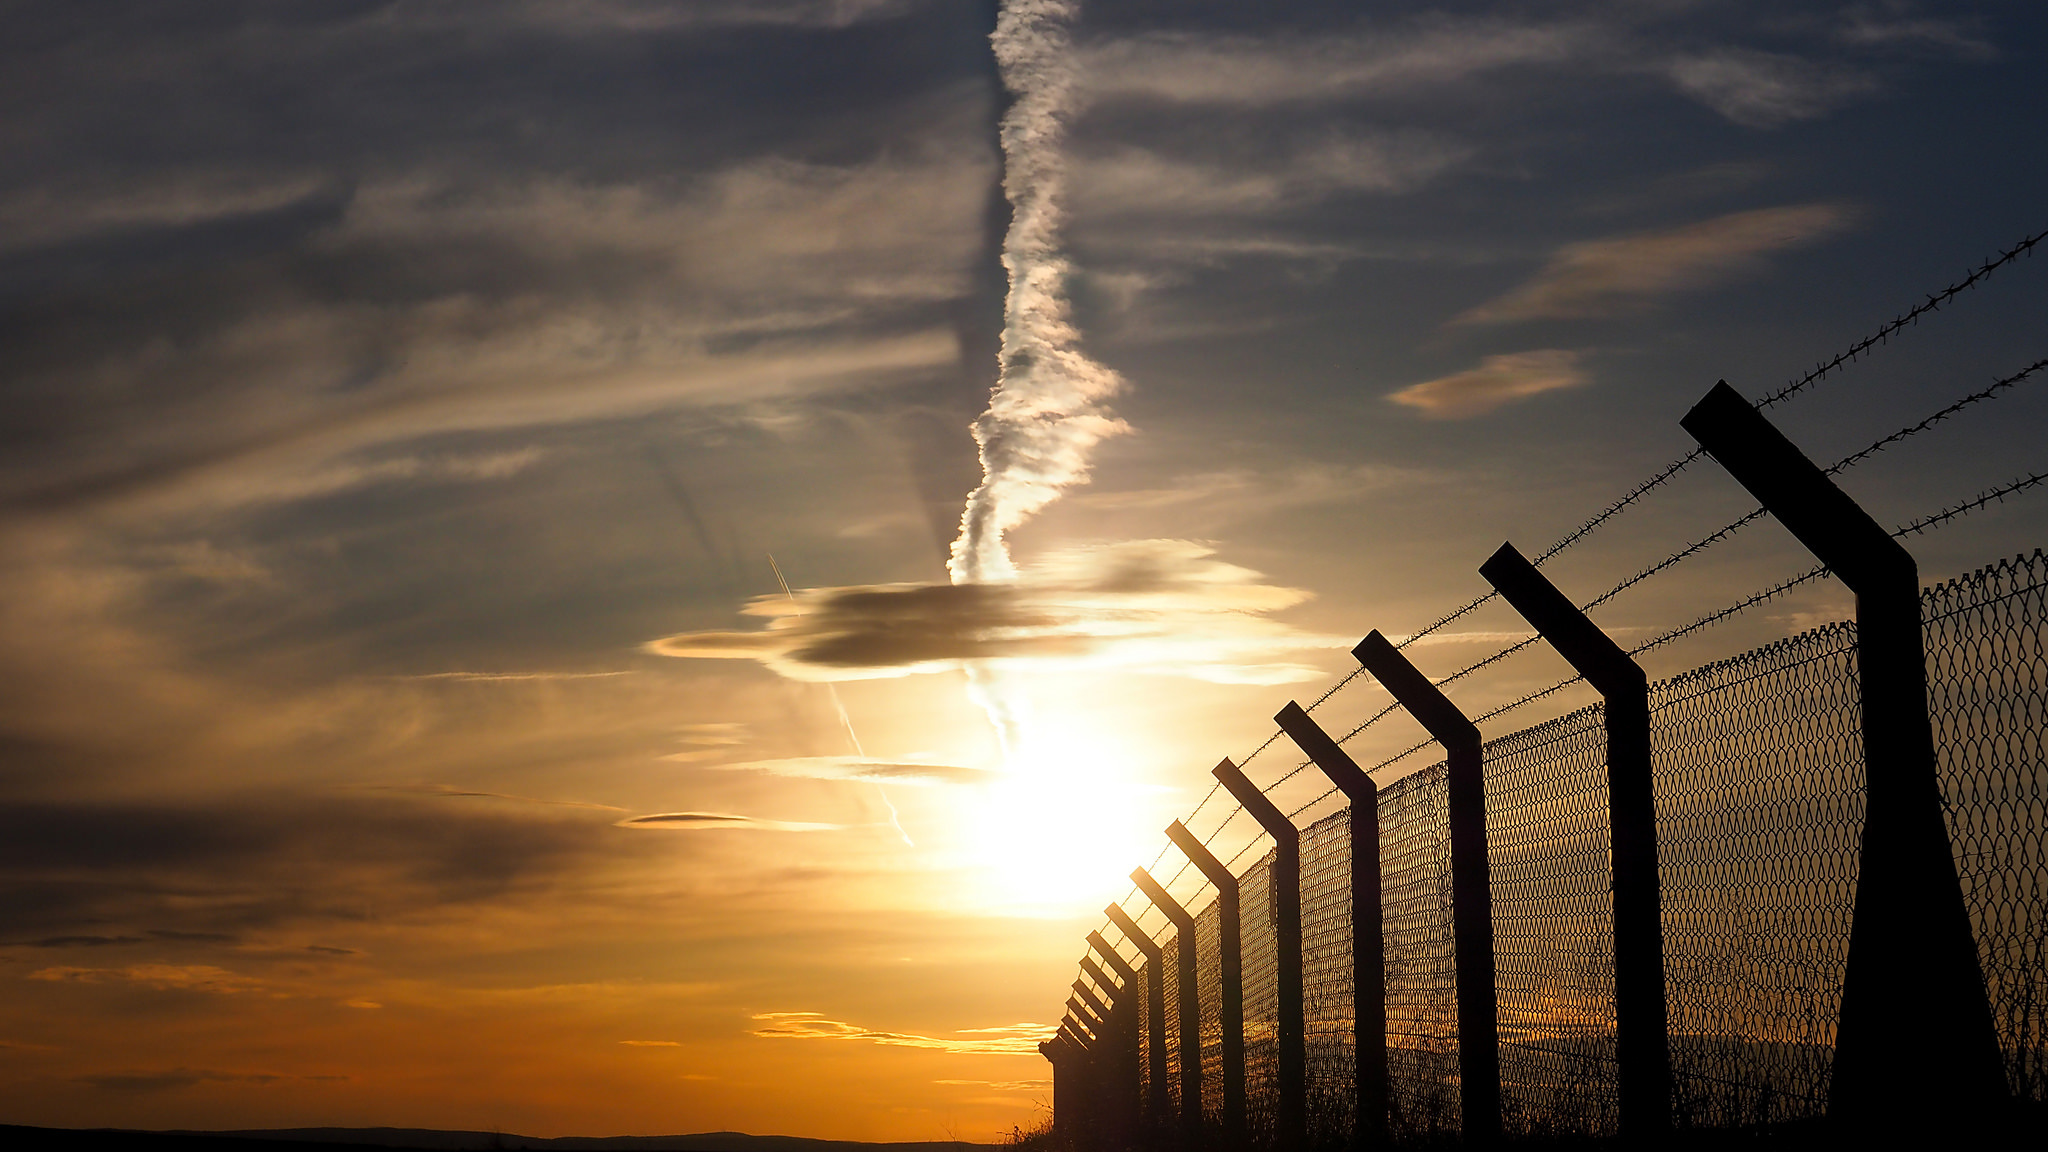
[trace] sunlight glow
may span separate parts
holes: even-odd
[[[1061,723],[1040,714],[1031,726],[1029,740],[1015,754],[1003,779],[986,790],[976,821],[979,831],[973,853],[988,874],[989,897],[1012,911],[1048,915],[1083,913],[1123,894],[1131,867],[1145,862],[1160,837],[1152,817],[1160,789],[1138,782],[1133,757],[1115,740],[1076,722]]]

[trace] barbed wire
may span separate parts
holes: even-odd
[[[1818,565],[1808,571],[1776,585],[1752,594],[1735,603],[1684,626],[1662,634],[1628,651],[1633,657],[1708,627],[1797,587],[1830,574],[1826,565]],[[1919,534],[2011,496],[2048,482],[2048,471],[2039,471],[1985,491],[1967,500],[1902,526],[1889,533],[1894,538]],[[1475,725],[1497,717],[1551,695],[1581,681],[1583,677],[1573,676],[1472,718]],[[1427,740],[1368,770],[1376,772],[1434,743]]]
[[[1841,367],[1851,363],[1994,274],[1998,269],[2027,255],[2048,236],[2045,229],[2027,237],[1980,264],[1961,279],[1932,294],[1849,347],[1754,402],[1758,409],[1767,409],[1794,398]],[[1697,447],[1638,484],[1537,555],[1531,564],[1539,566],[1571,547],[1678,475],[1706,453]],[[1878,441],[1826,470],[1830,476],[1973,405],[1989,398],[2048,365],[2045,359]],[[1916,534],[2048,480],[2048,471],[2027,476],[1897,530],[1893,535]],[[1715,544],[1764,514],[1760,508],[1618,584],[1585,607],[1595,607],[1637,583]],[[1825,574],[1824,566],[1657,638],[1633,651],[1638,653],[1668,643]],[[1497,598],[1498,592],[1489,591],[1395,643],[1397,651],[1437,632]],[[1437,682],[1450,684],[1535,643],[1533,636]],[[1577,681],[1574,677],[1487,713],[1474,721],[1489,719],[1548,696]],[[1363,667],[1350,670],[1306,707],[1311,713],[1365,673]],[[1349,741],[1398,708],[1392,703],[1341,737],[1339,744]],[[1236,763],[1242,768],[1273,746],[1284,733],[1277,730]],[[1183,823],[1194,821],[1221,789],[1220,782],[1212,786]],[[1312,765],[1305,761],[1260,791],[1268,793]],[[1366,771],[1375,773],[1429,745],[1428,740]],[[1211,844],[1241,809],[1229,813],[1203,843]],[[1289,814],[1291,819],[1334,793],[1332,788]],[[1171,887],[1193,864],[1186,862],[1163,887]],[[1151,867],[1156,870],[1169,849],[1163,846]],[[1139,891],[1134,887],[1122,903],[1131,903]],[[1199,896],[1206,880],[1193,893]]]

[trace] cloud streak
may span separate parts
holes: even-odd
[[[1768,253],[1821,241],[1852,226],[1859,213],[1841,204],[1819,203],[1745,211],[1665,230],[1576,243],[1561,248],[1530,281],[1502,296],[1471,309],[1452,320],[1455,325],[1487,325],[1547,319],[1597,318],[1642,311],[1664,296],[1711,287],[1757,270]]]
[[[795,680],[851,680],[1011,664],[1045,667],[1118,667],[1231,683],[1283,684],[1319,675],[1314,669],[1276,659],[1284,653],[1349,645],[1349,640],[1304,633],[1269,617],[1310,598],[1304,590],[1263,583],[1259,573],[1214,559],[1210,546],[1178,540],[1141,540],[1061,550],[1035,560],[1012,581],[997,583],[871,585],[803,590],[792,601],[775,595],[755,599],[744,611],[771,620],[765,631],[694,631],[657,639],[644,647],[655,654],[686,658],[754,659]]]
[[[1129,430],[1102,405],[1124,385],[1119,375],[1081,353],[1065,289],[1073,270],[1060,240],[1067,166],[1063,150],[1066,122],[1075,109],[1075,79],[1068,25],[1079,8],[1070,0],[1011,0],[1003,5],[992,41],[1003,81],[1015,98],[1000,127],[1005,193],[1013,211],[1001,254],[1009,279],[997,385],[986,411],[972,424],[984,478],[968,498],[947,567],[955,583],[1002,581],[1016,577],[1004,536],[1088,475],[1090,451],[1102,440]]]
[[[642,815],[618,821],[615,826],[629,829],[693,832],[718,831],[748,831],[803,832],[843,830],[847,825],[770,820],[733,814],[689,811]]]
[[[958,1030],[963,1035],[986,1038],[956,1039],[880,1031],[850,1023],[828,1019],[816,1012],[767,1012],[751,1017],[764,1024],[749,1034],[767,1039],[865,1041],[887,1046],[923,1048],[964,1054],[1037,1055],[1037,1043],[1054,1035],[1056,1027],[1028,1022],[991,1028]]]
[[[894,761],[856,756],[825,756],[751,761],[710,766],[722,771],[754,771],[791,778],[931,786],[987,783],[997,775],[982,769],[916,761]]]
[[[1587,378],[1577,365],[1579,352],[1552,349],[1488,356],[1475,368],[1412,385],[1390,394],[1389,400],[1415,409],[1432,419],[1458,419],[1479,416],[1513,401],[1556,390],[1581,386]]]

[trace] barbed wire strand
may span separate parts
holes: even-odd
[[[1787,401],[1874,348],[1888,344],[1889,338],[1990,277],[2000,268],[2030,254],[2048,235],[2043,229],[1979,264],[1961,279],[1932,294],[1865,337],[1780,388],[1755,400],[1755,406],[1765,410]],[[1532,559],[1537,567],[1572,546],[1679,474],[1706,453],[1697,447],[1637,485]],[[2020,373],[1961,400],[1915,425],[1891,435],[1827,470],[1831,475],[1896,442],[1920,431],[2034,373],[2048,361],[2038,361]],[[2038,473],[1893,533],[1917,532],[2041,483],[2048,473]],[[1595,602],[1594,606],[1654,573],[1716,542],[1762,514],[1760,509],[1621,584]],[[1438,631],[1496,598],[1499,593],[1490,591],[1403,638],[1395,646],[1398,651]],[[1312,712],[1363,674],[1362,667],[1346,673],[1304,710]],[[1466,676],[1535,642],[1533,637],[1446,678],[1441,684]],[[1277,730],[1236,763],[1242,768],[1275,744],[1283,733]],[[1390,705],[1345,735],[1338,743],[1350,740],[1399,706]],[[1760,601],[1756,599],[1686,627],[1692,631]],[[1194,820],[1221,788],[1214,784],[1183,823]],[[1514,704],[1515,708],[1563,689],[1569,680]],[[1310,766],[1305,761],[1261,792],[1270,791]],[[1812,572],[1777,590],[1760,594],[1764,599],[1818,576]],[[1233,811],[1203,844],[1211,842],[1234,815]],[[1331,794],[1327,792],[1291,815],[1296,815]],[[1666,635],[1651,644],[1667,643],[1678,636]],[[1167,852],[1163,847],[1152,866],[1156,868]],[[1134,886],[1124,903],[1132,902],[1139,891]],[[1175,874],[1176,881],[1191,864],[1184,864]],[[1427,746],[1427,741],[1394,760]],[[1370,768],[1375,772],[1395,761]]]

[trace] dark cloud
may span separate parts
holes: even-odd
[[[1300,666],[1273,660],[1282,653],[1337,645],[1339,641],[1294,630],[1267,615],[1308,599],[1301,590],[1262,584],[1258,573],[1214,559],[1210,547],[1185,541],[1151,540],[1067,549],[1034,559],[1015,582],[806,589],[794,598],[758,597],[746,611],[773,620],[765,632],[689,632],[649,642],[648,650],[674,657],[756,659],[798,679],[855,679],[951,669],[968,662],[1001,661],[1145,668],[1229,682],[1280,682],[1308,675]]]
[[[689,831],[756,831],[803,832],[839,830],[846,826],[827,823],[795,822],[759,818],[733,814],[706,812],[669,812],[633,817],[616,822],[618,827],[648,830]]]
[[[17,802],[0,807],[0,933],[19,939],[44,928],[47,940],[71,939],[78,948],[104,937],[109,944],[229,943],[285,923],[362,919],[372,911],[480,903],[545,889],[578,863],[615,852],[603,846],[605,823],[584,818],[541,818],[535,809],[443,809],[437,815],[412,804],[330,799],[243,801],[206,808],[82,802]],[[175,917],[191,927],[88,934],[62,930],[91,923],[163,922]]]
[[[76,1077],[75,1082],[105,1091],[125,1093],[151,1093],[188,1089],[203,1083],[237,1083],[268,1085],[296,1079],[347,1079],[343,1077],[292,1077],[260,1073],[240,1073],[201,1069],[178,1068],[165,1071],[106,1073]]]

